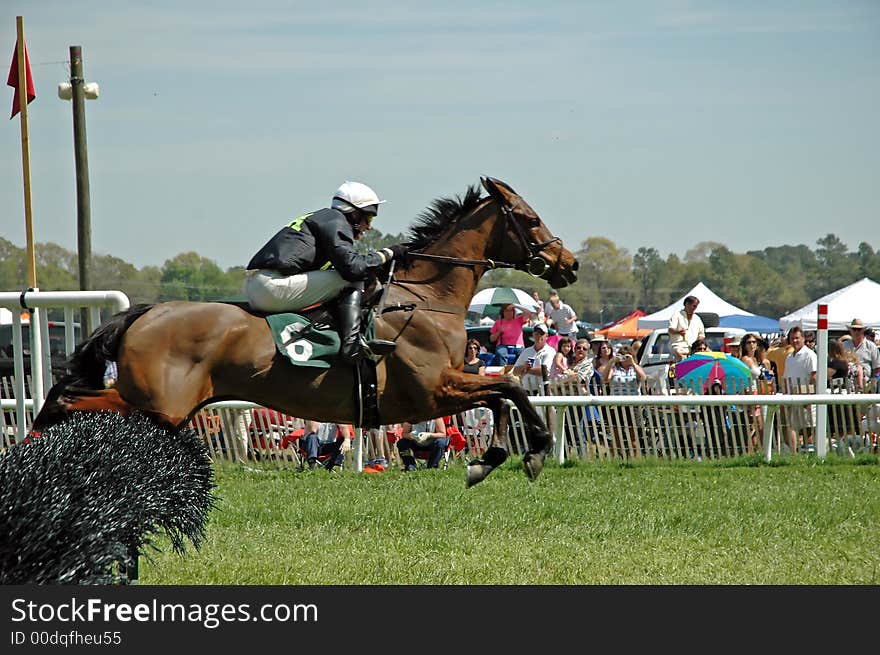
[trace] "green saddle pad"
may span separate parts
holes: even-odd
[[[321,368],[330,368],[333,363],[337,361],[341,342],[337,332],[332,329],[319,329],[306,318],[294,313],[272,314],[266,318],[279,352],[287,357],[293,365]]]

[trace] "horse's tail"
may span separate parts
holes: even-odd
[[[88,339],[77,346],[66,365],[67,373],[58,381],[61,387],[76,387],[96,389],[103,388],[103,378],[107,362],[116,360],[122,336],[136,320],[154,306],[151,304],[138,304],[116,314],[92,332]]]

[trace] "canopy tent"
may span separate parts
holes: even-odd
[[[780,331],[778,320],[769,317],[758,315],[749,316],[733,314],[719,318],[719,327],[726,327],[741,328],[749,332],[764,334],[776,333]]]
[[[735,315],[742,316],[755,316],[754,314],[733,305],[722,299],[700,281],[695,287],[668,306],[652,314],[639,318],[638,323],[638,328],[649,328],[654,329],[668,327],[670,318],[676,313],[683,310],[684,298],[688,296],[696,296],[700,301],[697,311],[717,314],[721,318]]]
[[[625,316],[608,326],[598,330],[594,333],[603,335],[610,339],[632,339],[641,338],[651,333],[651,328],[638,328],[638,319],[646,315],[644,311],[640,310],[636,310]]]
[[[817,325],[818,304],[828,304],[828,329],[833,330],[847,330],[847,326],[854,318],[858,318],[867,326],[880,327],[880,285],[866,277],[856,282],[824,296],[779,319],[779,327],[785,331],[796,325],[808,330],[815,330]]]

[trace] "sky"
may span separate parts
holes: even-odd
[[[34,239],[77,250],[76,199],[71,103],[57,98],[57,84],[69,80],[69,46],[82,46],[85,80],[100,84],[100,98],[85,101],[93,253],[114,255],[139,267],[162,264],[181,252],[195,251],[225,268],[244,264],[270,236],[293,217],[328,205],[333,192],[345,179],[368,183],[386,201],[375,224],[383,233],[400,234],[435,198],[459,195],[485,175],[502,179],[519,192],[572,251],[589,237],[607,237],[632,254],[642,246],[681,255],[701,241],[724,242],[734,253],[787,244],[816,247],[816,240],[833,232],[853,251],[862,240],[879,250],[878,191],[880,187],[880,2],[841,1],[509,1],[445,0],[441,2],[250,0],[103,0],[3,0],[0,10],[0,59],[7,68],[15,45],[15,16],[22,15],[37,97],[28,107]],[[0,236],[23,248],[26,244],[19,118],[0,128]],[[14,90],[4,86],[0,114],[8,118]]]

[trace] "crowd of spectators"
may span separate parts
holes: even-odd
[[[555,291],[541,308],[539,295],[533,295],[540,309],[523,317],[520,325],[533,325],[533,344],[523,343],[512,371],[529,394],[588,395],[636,395],[647,393],[646,374],[638,362],[638,343],[613,343],[600,334],[574,341],[572,328],[576,315]],[[738,393],[768,395],[778,393],[815,393],[818,365],[814,333],[794,327],[787,334],[769,335],[749,333],[726,340],[727,357],[739,358],[749,370],[750,378],[744,388],[726,388],[722,381],[707,380],[699,386],[703,393]],[[880,381],[880,356],[874,331],[856,318],[848,326],[847,334],[829,339],[829,386],[835,393],[875,392]],[[762,447],[766,406],[717,406],[698,421],[707,440],[717,441],[720,450],[730,451],[731,431],[743,429],[742,452],[758,452]],[[637,439],[634,429],[642,427],[643,415],[629,406],[613,411],[593,408],[575,421],[584,433],[585,422],[602,423],[606,427],[609,448],[636,458],[640,449],[633,444]],[[709,349],[705,337],[705,328],[697,312],[699,299],[690,295],[669,322],[670,350],[674,362]],[[812,452],[817,407],[816,405],[783,407],[776,422],[781,448],[791,452]],[[829,433],[833,443],[844,443],[848,448],[877,421],[875,407],[859,408],[851,403],[829,409]],[[548,344],[547,327],[552,325],[560,336],[555,348]],[[680,393],[701,393],[679,387],[672,387]],[[723,425],[716,424],[723,417]]]

